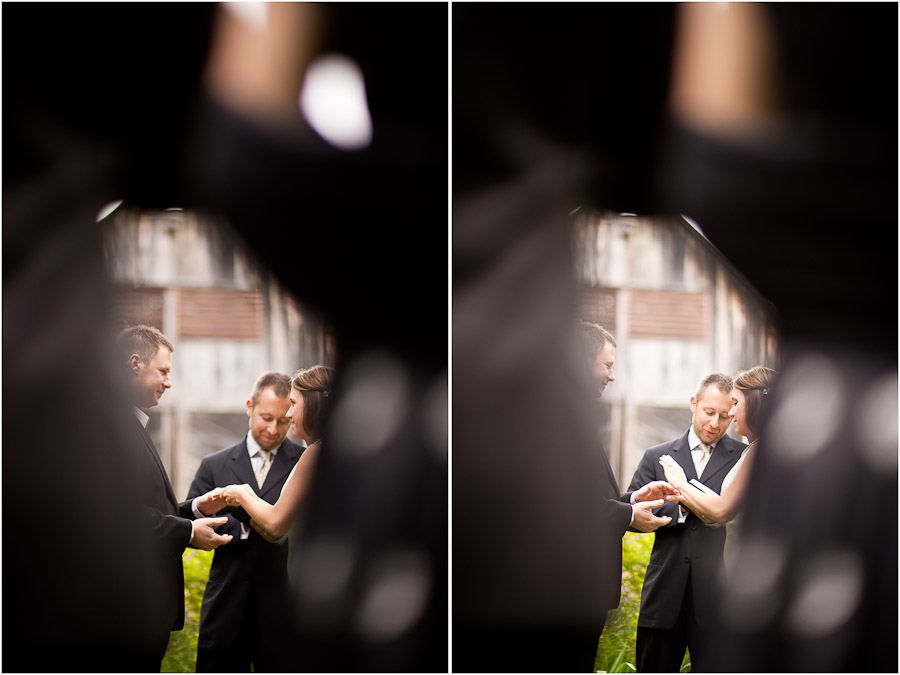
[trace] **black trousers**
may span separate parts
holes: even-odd
[[[254,672],[285,672],[297,670],[296,663],[289,663],[288,641],[290,634],[287,630],[289,617],[285,617],[284,633],[262,635],[257,612],[251,605],[244,612],[239,633],[226,649],[215,649],[198,646],[196,672],[251,672],[251,664]]]
[[[636,667],[638,672],[680,672],[686,649],[690,650],[691,672],[712,672],[716,645],[715,633],[702,629],[697,622],[694,609],[692,585],[689,579],[678,617],[674,626],[670,629],[661,629],[638,627],[636,641]]]

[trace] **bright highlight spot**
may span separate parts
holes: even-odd
[[[361,69],[350,58],[332,53],[317,59],[308,68],[299,99],[300,108],[310,126],[328,143],[343,150],[360,150],[370,145],[373,134],[372,122],[366,99],[365,85]]]
[[[708,238],[701,228],[698,223],[691,218],[681,213],[681,218],[685,220],[694,230],[700,234],[703,238],[708,240]]]
[[[257,30],[264,31],[268,28],[268,8],[267,3],[261,2],[223,2],[224,8]]]
[[[99,210],[96,216],[96,222],[100,222],[106,218],[114,212],[123,202],[123,200],[118,200],[106,204]]]

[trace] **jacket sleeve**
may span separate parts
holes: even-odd
[[[156,508],[148,507],[147,511],[150,528],[155,540],[172,555],[180,556],[189,545],[191,537],[192,527],[189,519],[172,515],[164,514]]]
[[[607,500],[604,506],[604,517],[611,527],[616,533],[618,538],[621,538],[625,532],[629,530],[632,519],[633,513],[631,505],[621,498],[612,498]]]

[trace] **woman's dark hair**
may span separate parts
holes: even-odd
[[[303,426],[311,443],[322,439],[325,413],[327,402],[332,390],[334,371],[330,366],[317,365],[310,368],[297,370],[291,381],[291,386],[300,392],[303,400]]]
[[[772,394],[771,390],[777,375],[776,370],[763,366],[758,366],[742,371],[734,376],[734,388],[739,389],[744,393],[746,405],[745,422],[749,430],[758,436]]]

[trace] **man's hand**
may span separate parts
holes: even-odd
[[[223,494],[224,488],[218,487],[199,497],[197,503],[197,507],[200,512],[207,516],[212,516],[227,505]]]
[[[669,495],[677,495],[678,491],[666,481],[653,481],[642,487],[633,493],[633,501],[637,502],[652,501],[664,499]]]
[[[228,522],[227,516],[217,518],[201,518],[193,521],[193,537],[190,542],[190,546],[206,551],[213,550],[232,541],[232,535],[221,535],[215,532],[214,527],[222,525]]]
[[[659,499],[652,501],[643,501],[635,503],[632,507],[634,516],[632,527],[638,531],[647,533],[652,532],[661,527],[668,524],[672,518],[668,516],[658,517],[652,513],[652,509],[657,508],[665,503],[663,499]]]

